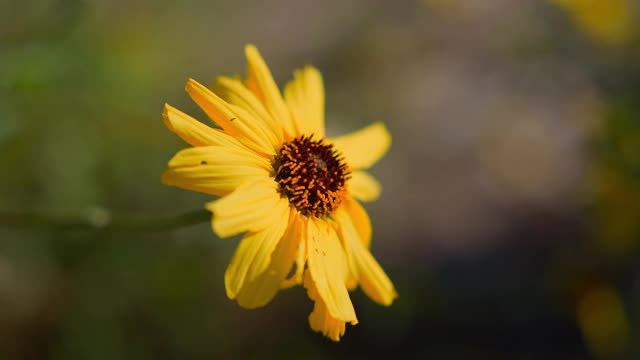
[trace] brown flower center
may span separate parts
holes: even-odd
[[[274,166],[276,174],[275,180],[280,186],[281,192],[288,197],[290,203],[298,209],[303,215],[320,217],[328,215],[338,208],[345,194],[345,183],[350,177],[350,172],[344,160],[331,144],[326,143],[324,139],[314,140],[312,135],[308,137],[301,136],[283,145],[276,157]]]

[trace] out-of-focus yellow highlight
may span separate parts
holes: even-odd
[[[572,19],[578,28],[582,31],[594,41],[602,45],[615,46],[621,46],[627,44],[633,38],[635,31],[635,18],[632,0],[548,0],[553,4],[565,10]]]
[[[615,290],[608,286],[596,286],[587,290],[578,301],[577,308],[577,320],[584,337],[585,342],[593,354],[599,358],[608,358],[613,354],[617,354],[624,353],[629,341],[629,327],[623,304],[619,296]]]

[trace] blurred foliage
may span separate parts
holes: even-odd
[[[599,238],[603,243],[603,248],[623,256],[637,253],[640,248],[640,224],[638,220],[640,194],[640,112],[634,103],[622,99],[613,102],[605,115],[607,120],[603,123],[600,137],[596,141],[597,155],[592,174],[591,183],[593,190],[595,203],[594,210],[597,214]]]
[[[206,120],[182,89],[189,76],[206,83],[216,76],[244,73],[243,44],[253,42],[261,49],[281,85],[295,68],[311,62],[322,70],[327,91],[327,124],[331,135],[353,130],[374,120],[386,121],[395,139],[391,152],[373,171],[384,185],[383,199],[367,206],[374,224],[373,251],[396,284],[400,297],[391,308],[380,308],[358,292],[352,294],[361,324],[348,328],[344,340],[336,345],[309,330],[306,318],[312,306],[301,288],[284,291],[266,308],[248,311],[225,298],[222,275],[238,239],[217,240],[207,224],[160,232],[134,233],[0,228],[0,359],[57,359],[364,358],[376,356],[447,359],[489,358],[494,359],[640,359],[640,274],[638,270],[640,249],[640,62],[637,2],[631,0],[469,1],[293,1],[151,1],[9,0],[0,5],[0,211],[85,216],[104,210],[123,216],[167,216],[201,208],[209,197],[160,185],[159,177],[172,153],[185,146],[162,125],[161,111],[164,101]]]
[[[637,20],[637,15],[635,7],[636,3],[632,0],[611,0],[607,1],[589,0],[550,0],[555,4],[560,7],[565,9],[580,30],[597,43],[608,46],[621,46],[626,44],[631,41],[636,34],[638,30],[635,23]]]

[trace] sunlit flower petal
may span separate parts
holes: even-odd
[[[300,285],[303,283],[304,275],[304,271],[307,259],[306,241],[299,241],[298,248],[296,252],[295,262],[294,264],[295,268],[292,275],[288,278],[283,281],[281,285],[282,288],[288,288],[296,285]],[[303,237],[304,233],[303,231],[300,236]]]
[[[346,161],[352,169],[367,169],[379,160],[387,151],[391,143],[391,137],[386,128],[381,122],[377,122],[356,132],[332,139],[337,149],[341,151],[345,157]]]
[[[377,200],[380,195],[381,191],[381,186],[377,180],[365,171],[354,171],[351,176],[352,176],[349,184],[350,188],[350,193],[356,198],[362,201],[373,201]]]
[[[357,323],[356,316],[345,285],[347,274],[347,265],[343,250],[334,231],[326,223],[313,219],[308,222],[306,238],[308,259],[308,271],[310,275],[310,280],[321,298],[326,305],[329,313],[332,317],[346,322]]]
[[[264,229],[272,224],[274,213],[283,217],[288,206],[287,201],[279,196],[276,184],[270,180],[264,180],[262,181],[248,184],[240,187],[230,194],[220,199],[207,204],[207,208],[213,213],[212,226],[215,232],[221,237],[226,237],[249,231],[258,231]]]
[[[305,275],[305,283],[308,290],[308,296],[315,302],[313,310],[309,317],[310,328],[315,331],[320,332],[332,340],[339,341],[341,336],[344,335],[346,325],[345,321],[334,318],[329,312],[326,305],[320,296],[308,273]]]
[[[372,230],[371,222],[367,212],[366,211],[359,202],[347,196],[343,204],[343,208],[348,214],[352,223],[356,230],[361,241],[366,248],[369,248],[370,242],[371,242]]]
[[[230,135],[235,137],[248,147],[260,153],[271,155],[275,154],[276,150],[273,144],[277,142],[274,133],[260,122],[253,119],[245,109],[226,102],[220,98],[204,86],[194,80],[190,79],[186,85],[186,89],[193,99],[205,112],[213,121],[219,125]]]
[[[384,305],[390,305],[397,296],[397,294],[392,283],[386,274],[363,243],[357,230],[349,214],[343,209],[339,209],[336,214],[336,219],[340,226],[340,236],[345,249],[350,270],[354,276],[359,282],[361,287],[366,294],[377,303]]]
[[[241,148],[241,144],[233,137],[225,133],[221,130],[212,128],[206,125],[173,107],[165,103],[163,114],[163,118],[167,127],[192,146],[207,146],[212,145],[233,147],[237,148]]]
[[[268,284],[265,289],[257,288],[265,283],[256,283],[256,279],[265,272],[272,263],[271,258],[275,249],[286,230],[288,222],[288,218],[283,212],[273,211],[275,212],[267,218],[272,222],[271,226],[265,227],[259,231],[247,233],[238,246],[225,274],[225,283],[227,294],[230,299],[234,299],[241,290],[246,290],[249,294],[245,294],[242,301],[249,307],[256,307],[262,305],[268,298],[273,296],[270,291]],[[275,283],[276,290],[280,281]],[[245,284],[249,284],[249,288],[245,288]]]
[[[275,121],[277,121],[289,136],[293,136],[297,134],[298,130],[293,120],[278,88],[269,69],[257,49],[252,45],[247,45],[245,50],[248,66],[247,72],[248,74],[247,85],[263,102]]]
[[[307,134],[313,134],[321,138],[324,137],[324,105],[325,105],[323,81],[320,72],[312,66],[307,66],[302,69],[294,71],[294,79],[287,84],[285,88],[285,99],[288,106],[302,133]]]
[[[239,78],[219,77],[216,82],[216,87],[221,97],[229,103],[244,109],[249,112],[253,119],[260,121],[275,134],[276,146],[282,143],[283,139],[283,127],[276,122],[260,100]]]
[[[254,308],[266,305],[276,294],[281,287],[282,283],[289,272],[298,254],[299,246],[303,243],[302,239],[303,223],[301,216],[295,209],[290,209],[289,223],[286,231],[271,254],[269,266],[262,270],[258,276],[254,276],[251,280],[245,280],[241,290],[237,295],[237,301],[241,306],[249,308]],[[252,246],[254,244],[249,244],[248,247]],[[267,260],[263,258],[262,261]]]
[[[204,146],[185,149],[180,151],[170,160],[168,168],[162,175],[162,182],[166,184],[219,196],[225,195],[233,191],[241,185],[248,183],[269,179],[270,171],[269,163],[248,149],[226,146]]]

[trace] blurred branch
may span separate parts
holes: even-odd
[[[211,213],[204,209],[171,216],[159,217],[138,217],[113,215],[103,209],[94,209],[83,216],[67,217],[30,213],[22,213],[0,212],[0,228],[34,229],[80,231],[88,231],[92,230],[124,232],[139,231],[160,231],[198,224],[210,221]]]

